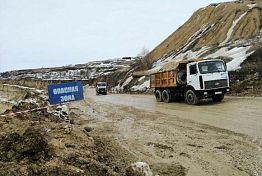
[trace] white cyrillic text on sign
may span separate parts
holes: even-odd
[[[69,93],[78,92],[78,86],[71,86],[73,87],[69,87],[59,88],[53,89],[54,96],[55,95],[64,94],[65,93]]]

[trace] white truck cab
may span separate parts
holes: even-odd
[[[188,63],[187,66],[187,85],[188,89],[192,88],[190,89],[195,93],[197,97],[201,98],[205,98],[212,97],[214,101],[222,101],[226,92],[230,92],[229,83],[229,78],[227,69],[226,65],[223,60],[218,59],[214,59],[212,60],[205,60],[196,62]],[[193,92],[189,93],[190,94],[186,93],[186,100],[187,100],[189,104],[194,104],[197,103],[193,101],[194,97],[192,97],[192,93]]]

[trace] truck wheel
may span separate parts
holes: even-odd
[[[155,93],[155,95],[157,102],[162,102],[163,101],[162,96],[162,92],[160,90],[156,90]]]
[[[178,84],[183,85],[184,85],[188,82],[187,81],[186,77],[187,79],[186,70],[181,70],[179,71],[178,71],[176,79],[177,79]]]
[[[224,94],[219,94],[221,95],[216,95],[212,97],[212,98],[214,102],[221,102],[224,98]]]
[[[187,90],[186,95],[186,102],[191,105],[195,105],[198,104],[198,98],[193,90]]]
[[[164,90],[162,93],[162,98],[165,103],[169,103],[171,100],[171,96],[169,92],[170,91]]]

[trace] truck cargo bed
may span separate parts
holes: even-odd
[[[155,73],[150,75],[150,87],[153,88],[175,87],[177,86],[176,77],[177,74],[177,70],[169,70],[171,71],[167,71]]]

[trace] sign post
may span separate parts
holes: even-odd
[[[82,100],[84,99],[83,92],[83,85],[82,81],[77,81],[79,82],[73,82],[58,84],[48,85],[48,89],[49,103],[52,104],[59,104],[74,101]]]

